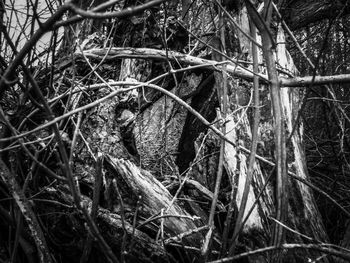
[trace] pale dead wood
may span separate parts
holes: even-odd
[[[115,47],[110,49],[92,49],[84,51],[84,55],[89,58],[98,60],[105,58],[107,62],[115,59],[128,58],[153,59],[156,60],[171,60],[178,61],[187,65],[203,65],[207,68],[218,71],[222,71],[224,66],[220,63],[214,61],[196,57],[178,52],[168,51],[168,56],[165,50],[161,50],[148,48],[125,48]],[[313,81],[313,76],[297,77],[290,78],[282,77],[279,78],[279,83],[281,87],[305,87],[311,84],[317,85],[331,83],[346,83],[350,82],[350,74],[339,74],[341,75],[323,76],[316,76]],[[224,70],[236,77],[245,79],[251,81],[253,80],[254,74],[249,70],[239,65],[237,65],[229,61],[228,60]],[[262,83],[268,83],[267,76],[263,74],[258,74]],[[83,54],[75,53],[77,57],[81,56]]]
[[[172,199],[173,197],[163,185],[147,171],[141,169],[131,162],[127,160],[118,159],[108,155],[106,157],[106,161],[115,169],[116,175],[121,176],[126,183],[132,190],[136,194],[141,196],[144,208],[149,216],[153,216],[159,214],[162,209],[166,209],[168,206],[167,213],[170,217],[164,218],[164,229],[165,227],[167,237],[180,234],[197,228],[197,227],[190,215],[175,202],[171,206]],[[200,235],[197,234],[192,236],[186,237],[187,242],[199,242]]]

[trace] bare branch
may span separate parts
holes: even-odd
[[[110,61],[115,59],[130,58],[152,59],[165,60],[169,59],[189,65],[200,65],[206,68],[218,71],[223,71],[223,62],[218,62],[192,56],[178,52],[168,51],[168,58],[164,50],[160,50],[148,48],[122,48],[116,47],[110,49],[107,56],[106,53],[109,49],[108,48],[102,49],[92,49],[84,51],[84,55],[89,58],[98,60],[105,57],[106,61]],[[350,83],[350,74],[339,74],[341,75],[323,76],[316,76],[313,81],[312,76],[298,77],[289,78],[281,77],[279,79],[280,87],[305,87],[311,84],[316,85],[331,83]],[[227,61],[225,70],[229,73],[236,77],[252,81],[255,75],[242,66],[236,65],[231,62]],[[258,74],[260,83],[268,83],[267,76],[263,74]],[[76,53],[75,55],[79,57],[83,54]]]
[[[104,57],[108,61],[125,58],[155,59],[162,60],[168,60],[168,59],[180,62],[185,64],[192,65],[207,65],[206,67],[214,70],[221,71],[223,70],[223,63],[211,60],[209,60],[192,56],[178,52],[168,51],[168,57],[165,50],[160,50],[148,48],[122,48],[116,47],[110,49],[106,48],[102,49],[92,49],[84,51],[84,55],[89,58],[98,60]],[[225,69],[227,72],[232,74],[243,79],[252,80],[254,74],[245,68],[227,61]],[[267,77],[261,73],[259,76],[266,84],[267,80]],[[79,53],[74,54],[79,57],[83,55]],[[109,49],[108,56],[105,55]]]

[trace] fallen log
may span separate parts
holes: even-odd
[[[144,216],[151,217],[161,215],[161,219],[157,220],[159,224],[159,229],[164,232],[159,234],[165,238],[169,238],[174,235],[178,235],[182,233],[197,229],[197,226],[194,221],[199,219],[198,217],[189,215],[184,209],[179,206],[177,202],[165,187],[147,171],[141,169],[131,162],[127,160],[120,159],[107,155],[105,161],[114,169],[117,174],[114,176],[121,176],[123,180],[129,187],[132,192],[135,193],[141,197],[143,204],[142,209]],[[200,244],[202,237],[199,233],[195,233],[192,235],[186,236],[183,241],[187,244]]]

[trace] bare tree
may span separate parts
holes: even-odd
[[[336,153],[344,176],[349,173],[348,156],[348,109],[340,101],[337,86],[343,91],[350,80],[349,63],[346,56],[341,57],[341,71],[320,71],[326,56],[330,36],[336,37],[343,54],[347,49],[348,35],[345,22],[334,29],[333,23],[346,17],[349,10],[347,2],[328,3],[288,1],[254,3],[250,1],[142,1],[36,1],[20,5],[16,2],[0,1],[1,38],[0,123],[0,210],[1,226],[0,260],[15,262],[165,262],[229,262],[246,258],[251,262],[330,262],[350,259],[347,234],[337,243],[323,223],[315,197],[325,200],[346,218],[350,215],[326,187],[314,183],[310,177],[304,146],[311,136],[309,128],[304,137],[305,115],[312,118],[307,101],[316,86],[327,93],[319,98],[332,100],[328,107],[334,110],[334,119],[341,132],[340,150]],[[311,42],[318,38],[309,36],[326,16],[330,19],[325,31],[315,35],[322,39],[319,52],[312,48],[305,49],[304,38]],[[300,74],[287,47],[304,71],[311,74]],[[333,14],[325,15],[330,9],[338,10]]]

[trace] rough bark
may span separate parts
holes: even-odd
[[[279,246],[284,262],[297,262],[316,259],[323,252],[331,252],[318,244],[328,241],[312,192],[302,181],[309,182],[303,149],[303,130],[301,124],[294,132],[288,145],[288,169],[292,179],[289,180],[288,219],[277,217],[281,222],[276,222],[276,201],[284,194],[275,179],[274,163],[283,152],[273,138],[276,134],[273,125],[271,100],[280,98],[284,116],[274,115],[286,127],[287,135],[292,132],[297,109],[300,102],[298,85],[317,83],[350,81],[349,74],[333,77],[299,78],[292,76],[298,73],[286,48],[283,30],[278,28],[276,53],[271,42],[264,52],[269,68],[274,67],[276,58],[281,70],[267,75],[264,66],[260,66],[261,120],[252,120],[252,82],[254,75],[249,62],[251,55],[251,43],[246,36],[249,32],[249,21],[245,8],[238,15],[237,22],[246,34],[231,28],[217,18],[212,1],[203,9],[203,3],[184,1],[183,15],[201,11],[201,20],[188,15],[186,19],[194,36],[189,44],[187,30],[176,32],[179,28],[169,19],[177,14],[177,2],[165,4],[164,9],[157,7],[144,17],[135,17],[116,22],[115,28],[96,21],[88,21],[84,26],[77,24],[69,29],[63,46],[75,56],[65,56],[58,67],[62,72],[51,69],[52,79],[46,81],[46,70],[34,76],[44,79],[40,86],[47,87],[48,104],[59,117],[42,115],[41,106],[29,100],[24,105],[29,113],[16,111],[14,115],[6,104],[7,115],[12,115],[11,124],[0,123],[1,132],[5,125],[18,129],[35,154],[22,160],[20,155],[2,154],[0,164],[1,198],[12,196],[23,214],[42,261],[54,259],[87,261],[91,249],[95,254],[89,259],[98,262],[106,261],[106,251],[114,253],[124,261],[192,261],[198,259],[201,251],[203,258],[215,259],[244,251],[265,247],[267,252],[277,249],[270,246],[273,234],[272,226],[278,224],[287,234],[286,241],[300,244],[281,245],[284,237],[278,237],[274,245]],[[64,170],[60,169],[61,157],[49,128],[53,123],[61,129],[58,138],[64,142],[64,151],[71,153],[66,166],[74,172],[73,182],[80,202],[74,202],[67,186]],[[247,162],[252,139],[252,122],[259,123],[259,139],[255,165],[251,165]],[[314,13],[315,19],[323,14],[325,7],[332,8],[337,5],[330,2],[317,3],[311,0],[307,10]],[[5,227],[12,228],[14,223],[10,216],[12,208],[6,200],[0,204],[0,216],[6,218]],[[27,252],[27,259],[32,258],[32,244],[26,245],[19,228],[16,239]],[[0,138],[12,142],[5,145],[11,151],[21,146],[22,139]],[[293,22],[303,25],[313,20],[305,20],[306,13],[300,12]],[[248,59],[244,62],[219,54],[226,48],[228,54],[235,54]],[[28,201],[22,188],[22,177],[26,179],[23,188],[30,186],[33,199]],[[270,256],[261,255],[249,258],[249,262],[266,262]],[[210,40],[210,36],[223,26],[227,32],[225,40],[224,33]],[[295,5],[295,11],[305,4],[298,1],[290,1],[286,7]],[[319,252],[302,251],[303,242],[319,242],[305,247]],[[81,27],[80,42],[69,38]],[[96,165],[97,156],[106,155],[104,165]],[[118,32],[110,42],[102,36],[107,32],[112,35]],[[195,114],[194,108],[206,118],[186,113],[186,109]],[[37,221],[32,202],[37,210],[43,224]],[[252,182],[245,188],[248,174],[253,175]],[[349,246],[348,232],[344,237],[343,246]],[[273,99],[267,86],[273,80]],[[124,90],[134,83],[140,84],[137,89]],[[236,10],[239,5],[233,7],[225,0],[225,6]],[[46,244],[44,231],[53,243]],[[10,92],[23,95],[18,87]],[[85,8],[91,2],[79,1]],[[162,73],[169,75],[163,80],[159,80]],[[93,27],[101,32],[92,35]],[[81,252],[88,254],[85,259],[81,259]],[[57,80],[58,87],[48,83]],[[146,87],[153,87],[156,92],[150,92]],[[291,75],[282,75],[285,68]],[[48,247],[56,250],[51,256]],[[92,232],[98,241],[92,241]],[[155,84],[146,82],[153,78]],[[286,86],[298,86],[290,90]],[[211,52],[212,59],[206,59]],[[107,42],[113,46],[106,48]],[[90,212],[91,222],[87,220]],[[10,97],[6,89],[6,98]]]

